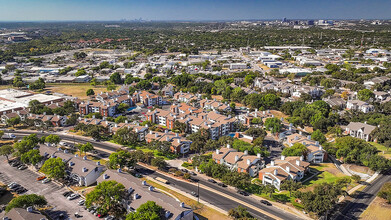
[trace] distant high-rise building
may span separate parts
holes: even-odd
[[[314,25],[314,20],[308,20],[308,25]]]
[[[282,22],[287,22],[287,18],[285,16],[282,20]]]

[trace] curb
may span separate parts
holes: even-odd
[[[181,190],[171,186],[167,185],[162,185],[165,187],[171,190],[175,191],[183,196],[187,197],[195,201],[196,201],[199,199]],[[222,213],[223,214],[228,216],[228,212],[209,203],[201,199],[200,198],[200,203],[201,203],[209,207]],[[148,176],[147,179],[160,185],[162,184],[151,177]],[[177,200],[180,200],[171,194],[163,190],[161,190],[165,193],[166,193]]]

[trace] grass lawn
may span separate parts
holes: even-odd
[[[387,204],[386,201],[387,200],[381,199],[383,198],[376,197],[368,207],[362,214],[360,217],[360,219],[366,220],[381,219],[390,219],[391,213],[391,204]]]
[[[46,84],[45,92],[46,91],[50,91],[54,93],[57,92],[57,93],[61,93],[73,96],[73,97],[77,97],[81,99],[87,99],[86,92],[89,89],[93,89],[96,95],[97,94],[101,92],[107,92],[107,90],[105,86],[92,86],[88,83],[83,83],[59,84],[52,83],[50,84]]]
[[[333,183],[337,180],[346,176],[340,171],[331,163],[321,163],[323,164],[315,165],[311,165],[310,168],[318,171],[321,172],[320,174],[307,181],[303,183],[303,185],[308,186],[312,186],[323,183]]]
[[[164,155],[158,154],[160,153],[156,150],[153,150],[141,147],[137,147],[134,149],[138,150],[142,150],[144,153],[149,152],[153,152],[155,157],[162,157],[166,160],[170,160],[175,159],[178,157],[174,154],[170,155]]]
[[[390,159],[391,159],[391,149],[387,150],[387,148],[383,145],[373,142],[369,142],[372,146],[376,147],[380,152],[378,154],[385,157],[385,158]]]
[[[195,214],[202,220],[211,219],[228,220],[232,219],[227,216],[215,210],[196,201],[185,196],[175,191],[169,189],[165,187],[164,186],[148,180],[146,180],[148,184],[165,191],[171,194],[181,201],[185,203],[186,205],[191,206]]]
[[[295,207],[299,209],[303,209],[304,207],[300,204],[295,201],[296,198],[292,196],[291,198],[289,195],[289,191],[283,191],[279,192],[273,193],[271,198],[270,199],[269,194],[264,193],[260,194],[255,194],[267,200],[271,200],[269,201],[284,203],[282,204],[290,203]]]

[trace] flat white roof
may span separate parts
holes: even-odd
[[[33,100],[36,100],[42,103],[44,103],[56,100],[61,99],[61,97],[52,95],[36,94],[33,95],[21,98],[18,98],[18,102],[24,103],[28,105],[29,102]]]

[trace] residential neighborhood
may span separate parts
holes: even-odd
[[[0,195],[0,218],[4,220],[29,219],[169,219],[182,220],[205,219],[388,219],[391,208],[391,125],[391,42],[387,34],[391,25],[390,20],[296,19],[187,22],[147,21],[140,18],[133,21],[99,22],[0,23]]]

